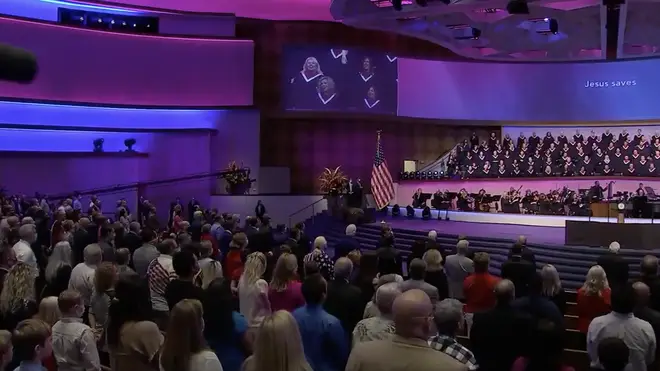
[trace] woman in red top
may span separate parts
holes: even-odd
[[[466,319],[468,334],[470,330],[474,313],[486,311],[494,307],[496,303],[496,298],[494,292],[494,288],[501,278],[488,274],[489,260],[489,255],[486,253],[476,253],[473,260],[474,266],[474,273],[465,278],[463,285],[464,296],[466,305],[465,304]]]
[[[581,288],[577,291],[577,300],[578,330],[586,335],[590,323],[595,318],[610,312],[610,306],[611,292],[604,269],[600,265],[595,265],[588,270],[585,282]]]
[[[248,241],[247,237],[245,233],[235,233],[233,236],[229,246],[229,251],[225,259],[224,273],[230,278],[233,292],[237,292],[237,287],[238,281],[242,273],[244,262],[243,254],[246,247],[247,247]]]
[[[210,224],[206,224],[202,226],[201,233],[201,238],[200,236],[201,241],[210,241],[212,246],[213,251],[211,257],[216,257],[216,259],[219,255],[219,250],[218,243],[215,238],[211,235],[210,230],[211,232],[211,226]]]

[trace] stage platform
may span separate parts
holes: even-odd
[[[549,215],[538,215],[518,214],[479,212],[470,212],[435,210],[431,210],[432,219],[437,220],[439,214],[443,220],[447,215],[451,221],[474,223],[499,224],[529,226],[547,227],[556,228],[565,228],[567,221],[587,221],[607,223],[618,223],[615,215],[609,218],[602,217],[561,216]],[[660,220],[649,219],[627,218],[624,223],[631,224],[660,224]],[[400,214],[399,218],[407,218],[407,214],[405,206],[400,208]],[[422,209],[415,209],[415,218],[422,219]],[[388,215],[391,215],[392,206],[388,207]]]
[[[406,217],[393,217],[389,216],[384,220],[394,228],[427,232],[431,230],[436,230],[439,234],[462,235],[471,237],[508,239],[514,241],[521,235],[527,236],[536,243],[543,244],[564,245],[564,227],[550,227],[519,225],[510,224],[506,225],[500,224],[484,223],[476,224],[471,222],[436,220],[409,219]],[[379,225],[379,221],[373,225]]]

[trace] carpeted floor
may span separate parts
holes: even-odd
[[[402,217],[394,218],[388,217],[384,219],[394,228],[422,231],[436,230],[439,233],[471,236],[476,237],[487,237],[508,239],[515,240],[518,236],[523,235],[527,236],[530,241],[532,240],[536,243],[558,244],[563,245],[565,241],[565,229],[558,227],[547,227],[501,224],[493,224],[436,220],[409,219]]]

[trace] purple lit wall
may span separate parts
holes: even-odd
[[[656,59],[601,63],[561,63],[549,64],[448,62],[399,58],[398,115],[403,116],[439,119],[522,121],[614,121],[660,119],[660,106],[656,103],[660,97],[660,72],[660,61]]]
[[[0,129],[0,151],[48,152],[91,152],[93,149],[93,141],[99,138],[104,138],[104,143],[103,147],[105,152],[120,152],[126,149],[125,145],[123,144],[125,139],[134,138],[137,142],[133,149],[138,152],[149,152],[153,142],[152,134],[144,133],[132,133],[85,131],[53,130]]]
[[[5,43],[30,50],[34,53],[39,61],[39,73],[35,81],[29,86],[0,82],[0,95],[5,97],[31,99],[110,104],[168,106],[250,106],[253,102],[253,42],[240,40],[189,39],[112,33],[4,18],[0,18],[0,33]]]
[[[157,109],[123,108],[96,106],[46,104],[0,101],[0,125],[7,124],[28,126],[43,126],[89,128],[136,129],[212,129],[223,120],[228,110],[196,109]]]
[[[103,6],[54,0],[43,1],[39,0],[3,0],[0,4],[0,14],[52,22],[58,22],[58,8],[78,9],[109,14],[158,17],[160,34],[176,35],[223,37],[233,37],[235,33],[235,16],[231,14],[221,15],[207,15],[187,13],[187,14],[150,11],[135,9],[123,9],[119,7]]]

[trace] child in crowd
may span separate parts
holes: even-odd
[[[20,364],[14,371],[26,371],[43,370],[42,361],[46,359],[52,354],[51,337],[51,329],[45,322],[35,319],[29,319],[19,322],[14,331],[11,340],[13,347],[13,359]]]
[[[58,300],[58,305],[62,318],[52,327],[52,346],[56,361],[59,369],[70,369],[101,370],[101,366],[98,353],[95,334],[91,327],[83,323],[82,319],[85,309],[81,296],[77,291],[71,290],[66,290],[59,295]]]

